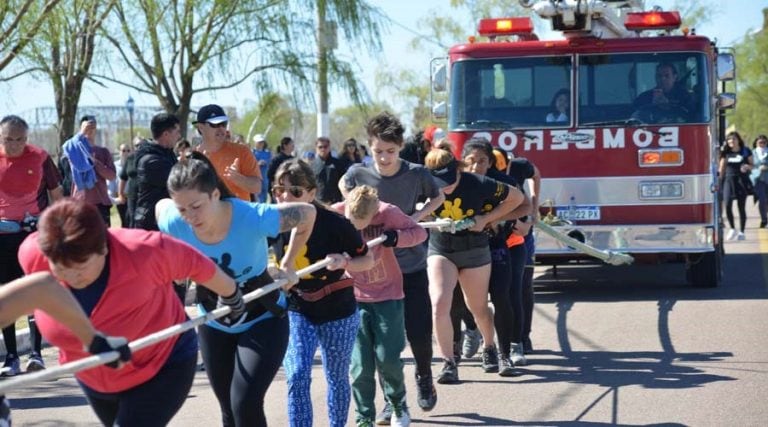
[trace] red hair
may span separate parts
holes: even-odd
[[[103,253],[106,247],[107,237],[107,229],[97,208],[91,204],[82,201],[66,198],[55,203],[46,209],[43,213],[38,224],[38,244],[41,251],[51,262],[68,266],[85,262],[91,255]]]

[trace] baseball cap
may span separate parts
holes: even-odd
[[[197,118],[192,124],[203,123],[207,123],[216,124],[223,123],[229,121],[228,117],[224,111],[220,106],[214,104],[210,104],[200,108],[197,114]]]
[[[266,140],[263,134],[256,134],[255,136],[254,134],[253,141],[254,143],[263,141],[267,141]]]
[[[435,180],[440,187],[446,187],[451,185],[455,183],[457,179],[457,162],[454,158],[448,164],[443,167],[439,169],[434,169],[430,171]]]

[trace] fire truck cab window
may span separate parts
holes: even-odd
[[[458,129],[517,128],[546,127],[568,127],[571,121],[552,123],[545,120],[550,112],[552,99],[559,90],[565,89],[570,93],[572,66],[571,56],[564,57],[545,57],[498,59],[477,59],[458,61],[453,64],[452,77],[450,127]]]
[[[578,58],[578,123],[582,126],[623,126],[637,124],[670,124],[707,123],[710,117],[709,97],[706,90],[708,74],[703,53],[677,53],[648,53],[601,55],[583,55]]]

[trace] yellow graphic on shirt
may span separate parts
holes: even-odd
[[[493,205],[489,203],[487,203],[483,206],[482,211],[486,213],[491,211],[492,209],[493,211]]]
[[[474,214],[474,209],[469,209],[465,212],[461,209],[462,198],[457,198],[452,201],[450,200],[445,200],[443,203],[443,209],[440,213],[440,218],[447,218],[456,221],[469,217],[472,217]]]
[[[311,265],[311,261],[309,259],[306,255],[308,251],[307,245],[303,245],[300,249],[295,259],[294,266],[295,270],[297,271],[307,267]],[[309,273],[299,278],[301,279],[312,279],[316,277]],[[286,253],[288,249],[288,245],[284,245],[284,253]]]

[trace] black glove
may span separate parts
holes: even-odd
[[[243,299],[242,293],[239,287],[237,287],[235,292],[231,295],[226,297],[219,295],[217,305],[217,309],[225,306],[230,308],[231,312],[226,316],[220,320],[225,324],[229,324],[237,322],[245,312],[246,308]]]
[[[117,351],[120,355],[119,359],[105,365],[111,368],[117,368],[120,361],[121,362],[127,362],[131,360],[131,351],[128,345],[127,339],[123,337],[116,337],[106,336],[101,333],[97,333],[94,337],[88,348],[88,352],[94,355],[107,352]]]
[[[386,236],[386,240],[381,244],[385,247],[394,247],[397,245],[398,239],[398,232],[394,230],[387,230],[383,232],[383,235]]]

